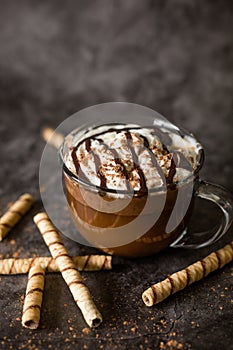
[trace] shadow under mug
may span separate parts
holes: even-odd
[[[71,146],[69,137],[67,137],[60,149],[60,155],[63,165],[63,180],[68,204],[75,224],[79,232],[90,245],[111,254],[129,257],[138,257],[147,256],[158,252],[167,247],[200,248],[212,244],[221,238],[228,230],[232,222],[233,204],[232,195],[226,188],[200,180],[199,173],[205,157],[202,148],[197,156],[198,166],[192,175],[174,185],[149,190],[144,196],[137,196],[126,191],[118,191],[116,195],[109,189],[103,188],[87,183],[71,172],[65,165],[64,158],[67,151]],[[193,235],[188,231],[188,225],[193,209],[195,196],[217,204],[221,211],[221,219],[214,230],[209,230]],[[182,133],[193,137],[193,135],[183,131]]]

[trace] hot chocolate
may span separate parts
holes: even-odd
[[[63,155],[64,165],[64,177],[67,199],[77,226],[80,232],[88,242],[111,253],[127,256],[141,256],[154,253],[166,247],[178,237],[186,226],[192,205],[192,192],[195,173],[199,166],[201,147],[191,134],[171,131],[166,129],[151,126],[147,127],[131,124],[110,124],[90,128],[72,133],[72,141],[67,152]],[[179,192],[179,206],[176,205]],[[182,202],[186,203],[182,210]],[[135,219],[137,224],[132,226]]]

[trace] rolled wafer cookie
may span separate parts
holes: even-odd
[[[28,280],[25,297],[23,308],[22,320],[22,324],[25,328],[36,329],[38,328],[40,319],[40,314],[43,296],[45,273],[44,269],[42,269],[40,265],[34,265],[30,270],[28,276]]]
[[[233,260],[233,241],[222,248],[210,254],[205,258],[190,265],[186,268],[175,273],[171,275],[164,280],[153,285],[142,293],[142,298],[144,302],[147,306],[152,306],[162,301],[171,295],[181,290],[195,282],[200,280],[205,277],[212,272],[222,267]]]
[[[17,201],[12,204],[8,210],[0,219],[0,241],[4,240],[3,239],[14,226],[15,226],[31,207],[34,201],[34,200],[31,194],[25,193],[19,197]]]
[[[60,133],[49,127],[46,127],[42,129],[41,133],[44,140],[51,145],[56,148],[59,149],[64,140],[64,136]]]
[[[102,317],[92,299],[89,291],[86,285],[85,285],[79,272],[75,266],[64,245],[61,239],[59,234],[46,213],[39,213],[34,217],[34,221],[41,233],[43,238],[56,262],[61,273],[72,294],[74,299],[76,303],[79,307],[82,313],[85,320],[90,327],[97,327],[102,321]]]
[[[21,274],[28,273],[31,267],[35,265],[39,265],[47,272],[59,272],[59,269],[55,260],[51,257],[35,257],[33,258],[24,258],[20,259],[18,258],[14,258],[0,259],[0,274],[4,275],[13,274]],[[79,271],[91,271],[108,270],[112,269],[112,256],[98,255],[88,255],[84,256],[73,256],[72,259],[75,266]]]

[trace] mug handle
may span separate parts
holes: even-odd
[[[190,249],[201,248],[207,246],[219,240],[227,231],[230,227],[233,219],[233,196],[230,191],[221,186],[198,179],[194,193],[197,197],[208,200],[216,204],[221,210],[222,217],[219,225],[212,230],[205,231],[200,233],[192,234],[186,229],[180,237],[174,242],[169,246],[176,248],[192,248]],[[199,240],[199,244],[192,241],[194,238]]]

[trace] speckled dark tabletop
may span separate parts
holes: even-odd
[[[38,169],[44,143],[40,136],[40,129],[46,125],[55,127],[70,115],[84,107],[108,101],[126,101],[141,104],[157,110],[174,123],[192,131],[205,147],[206,161],[201,173],[202,177],[233,190],[233,119],[232,115],[233,99],[233,3],[229,1],[184,1],[180,0],[154,1],[121,0],[95,1],[47,1],[11,1],[1,0],[0,5],[0,148],[0,213],[4,212],[8,204],[24,192],[31,192],[37,198],[34,207],[0,244],[0,257],[30,257],[34,255],[49,255],[48,250],[32,221],[33,214],[42,209],[38,181]],[[99,328],[92,330],[88,329],[60,274],[47,274],[40,325],[36,331],[22,329],[21,322],[23,301],[27,279],[26,275],[0,276],[0,349],[192,349],[233,349],[233,263],[151,308],[146,308],[141,299],[141,294],[145,288],[202,257],[233,239],[232,227],[226,236],[213,246],[194,251],[168,249],[152,257],[134,260],[125,259],[123,264],[114,267],[112,271],[86,272],[82,275],[103,315],[105,321]],[[200,215],[192,220],[197,227],[201,222],[207,225],[213,222],[213,209],[202,207]],[[74,255],[88,253],[92,250],[64,238],[70,253]]]

